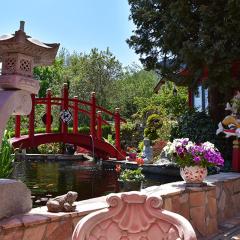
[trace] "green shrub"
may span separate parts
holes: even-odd
[[[140,141],[138,145],[138,149],[142,152],[143,151],[144,143],[143,141]]]
[[[81,126],[83,127],[78,128],[79,133],[82,134],[90,134],[90,127],[86,126]],[[69,128],[69,132],[71,132],[72,134],[73,129],[71,128]]]
[[[103,125],[102,128],[102,136],[105,138],[107,138],[110,133],[111,136],[112,132],[111,127],[110,125]]]
[[[160,115],[164,115],[165,113],[164,109],[162,109],[162,107],[155,105],[149,105],[145,107],[144,108],[139,110],[137,113],[132,116],[134,120],[134,121],[139,122],[140,122],[145,126],[147,122],[147,120],[151,115],[155,114]]]
[[[208,115],[204,112],[197,112],[193,110],[189,110],[191,111],[188,111],[179,118],[176,124],[172,129],[171,134],[171,141],[172,141],[176,138],[188,138],[192,141],[198,143],[202,143],[207,141],[214,142],[215,142],[216,138],[216,130],[217,126],[212,120],[209,115]]]
[[[126,123],[121,125],[121,143],[124,148],[125,148],[128,146],[138,147],[138,143],[143,140],[143,130],[139,124],[136,124],[129,122]]]
[[[108,134],[111,134],[111,126],[109,125],[103,125],[102,128],[102,133],[104,137],[107,137]],[[78,128],[79,133],[84,134],[89,134],[90,132],[90,127],[88,126],[82,126]],[[46,132],[46,128],[37,128],[33,131],[35,131],[35,133],[44,133]],[[21,131],[21,135],[27,135],[28,133],[28,129],[22,129]],[[51,129],[52,133],[58,133],[59,131],[59,129],[57,128],[53,128]],[[11,131],[9,134],[10,138],[14,137],[15,133],[16,132]],[[68,130],[69,133],[71,133],[73,132],[73,128],[71,127],[69,127]]]
[[[6,178],[10,176],[12,172],[13,168],[13,165],[12,165],[14,157],[15,156],[11,155],[12,151],[12,148],[8,140],[9,138],[9,136],[6,130],[4,133],[4,135],[2,140],[2,144],[0,148],[0,178]]]
[[[110,134],[108,134],[107,138],[104,138],[104,140],[112,145],[115,145],[115,140],[114,140],[112,135]]]
[[[125,182],[129,182],[133,181],[137,182],[141,182],[145,180],[145,176],[142,172],[142,168],[140,167],[134,170],[130,169],[126,169],[120,173],[119,180]]]
[[[58,143],[53,143],[43,144],[38,146],[38,150],[40,154],[58,154],[62,153],[62,144],[57,142]]]
[[[159,132],[158,134],[159,128],[160,130],[163,125],[163,122],[160,116],[161,115],[156,114],[152,114],[147,118],[147,122],[146,127],[144,130],[144,135],[151,140],[155,140],[155,139],[159,138]]]

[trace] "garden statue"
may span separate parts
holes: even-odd
[[[69,191],[67,194],[55,197],[55,198],[49,200],[46,204],[49,212],[72,212],[76,210],[76,205],[73,205],[74,202],[77,198],[78,197],[78,193],[77,192]]]
[[[227,103],[225,110],[229,111],[232,113],[227,116],[218,124],[218,128],[216,132],[217,136],[220,132],[224,133],[226,137],[232,136],[236,138],[233,140],[232,157],[232,170],[239,172],[240,172],[240,140],[239,142],[240,134],[240,93],[238,90],[236,94],[233,98],[232,97],[231,104]]]
[[[143,160],[144,158],[144,163],[148,163],[152,162],[153,154],[153,150],[151,145],[150,144],[150,140],[148,138],[144,138],[143,142],[144,144],[142,156]]]
[[[232,113],[228,115],[218,124],[218,128],[216,133],[217,135],[222,132],[227,136],[225,137],[236,136],[238,139],[240,136],[240,92],[238,91],[231,101],[232,103],[232,105],[229,104],[231,103],[227,103],[226,106],[225,110],[229,111]]]

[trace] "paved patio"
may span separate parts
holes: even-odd
[[[198,240],[240,240],[240,213],[239,213],[234,217],[225,221],[219,225],[219,232],[217,235],[207,238],[202,238]]]

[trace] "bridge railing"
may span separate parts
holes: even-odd
[[[53,97],[50,89],[48,89],[45,98],[36,98],[35,95],[31,95],[32,97],[32,109],[29,115],[29,127],[28,132],[29,138],[33,138],[35,133],[34,131],[35,113],[35,106],[41,104],[45,105],[46,117],[45,125],[46,129],[46,133],[52,133],[52,117],[51,113],[52,109],[52,106],[60,106],[62,110],[67,110],[71,109],[73,117],[73,134],[78,134],[79,120],[78,116],[81,112],[86,115],[90,118],[90,134],[93,139],[102,139],[102,128],[103,124],[108,125],[110,124],[102,118],[102,113],[106,114],[112,117],[114,121],[115,131],[115,147],[119,150],[121,150],[120,141],[120,123],[126,121],[121,117],[119,112],[119,108],[116,108],[114,113],[96,104],[96,97],[95,92],[91,92],[91,97],[89,102],[87,101],[79,100],[77,96],[74,96],[74,98],[69,98],[69,93],[67,84],[64,84],[62,92],[62,97]],[[15,121],[15,138],[21,138],[21,117],[17,114]],[[64,134],[68,133],[68,124],[62,121],[61,128],[61,133]],[[82,106],[87,106],[88,110],[81,107]]]

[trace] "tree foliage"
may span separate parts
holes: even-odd
[[[157,81],[157,75],[153,72],[148,72],[138,68],[131,68],[126,71],[122,76],[122,77],[113,83],[113,89],[114,95],[111,99],[111,107],[117,106],[119,107],[123,116],[129,118],[138,111],[138,107],[135,101],[136,98],[141,97],[145,99],[150,99],[153,94],[153,89]]]
[[[136,26],[134,34],[127,40],[129,44],[141,57],[142,63],[149,69],[159,68],[162,74],[168,78],[178,83],[186,83],[192,88],[196,87],[199,79],[203,76],[203,72],[208,68],[208,79],[205,79],[204,83],[209,86],[223,92],[228,88],[240,86],[240,76],[239,71],[232,79],[232,61],[239,60],[240,50],[240,31],[239,27],[240,21],[240,2],[236,0],[216,0],[210,1],[202,0],[196,1],[190,0],[176,0],[172,1],[166,0],[129,0],[131,11],[130,17]],[[184,77],[179,76],[178,71],[183,68],[183,64],[189,69],[189,77]]]
[[[77,96],[83,99],[89,99],[91,92],[96,92],[98,104],[106,108],[109,104],[108,98],[112,95],[112,88],[113,82],[119,78],[122,74],[122,68],[121,64],[112,53],[108,49],[104,51],[100,51],[96,48],[91,50],[89,54],[83,53],[73,53],[68,57],[67,64],[65,68],[64,77],[70,84],[70,92],[71,96]]]
[[[56,59],[52,65],[51,66],[43,67],[35,67],[34,70],[34,75],[36,79],[40,81],[40,88],[38,96],[41,97],[45,97],[47,89],[51,88],[53,96],[54,95],[57,94],[59,94],[59,91],[62,86],[64,82],[63,75],[64,69],[63,65],[64,63],[62,58],[56,58]]]

